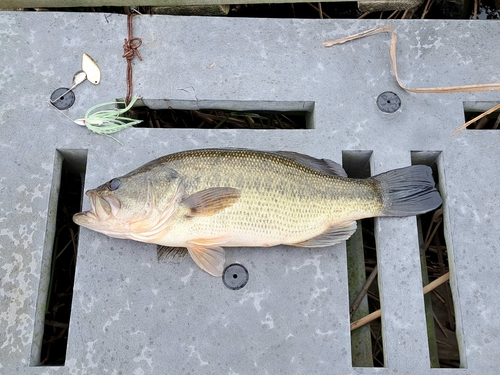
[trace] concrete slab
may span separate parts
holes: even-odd
[[[76,125],[48,105],[48,97],[57,87],[70,85],[84,51],[94,57],[103,72],[100,85],[81,84],[75,91],[76,103],[65,113],[71,118],[81,117],[91,105],[124,97],[126,90],[122,45],[127,33],[125,16],[101,14],[1,12],[0,17],[0,93],[0,157],[2,169],[0,180],[0,373],[5,374],[109,374],[205,373],[496,374],[500,355],[497,293],[500,234],[497,216],[500,202],[492,187],[499,185],[497,149],[500,139],[499,131],[465,131],[452,139],[451,134],[463,121],[463,102],[499,102],[500,93],[409,94],[396,87],[390,68],[387,36],[381,35],[327,49],[320,42],[368,29],[381,23],[369,20],[278,20],[145,16],[134,18],[134,35],[142,38],[142,62],[134,61],[134,91],[150,103],[199,108],[211,106],[266,109],[292,105],[311,107],[311,130],[277,130],[129,129],[117,135],[123,146],[109,138],[96,135]],[[371,150],[372,173],[411,164],[411,151],[437,151],[445,221],[462,369],[430,369],[415,218],[376,220],[386,367],[380,369],[351,367],[348,295],[345,244],[320,250],[289,248],[228,250],[229,262],[240,261],[250,270],[250,282],[240,291],[227,290],[220,280],[201,272],[189,258],[177,265],[157,263],[155,246],[108,238],[84,229],[81,233],[66,362],[63,367],[37,367],[54,219],[54,206],[61,157],[79,158],[87,152],[86,189],[167,153],[202,147],[245,147],[269,150],[290,150],[341,161],[342,151]],[[399,74],[408,86],[419,87],[499,81],[500,24],[492,22],[448,21],[392,21],[398,35]],[[390,89],[402,99],[402,107],[393,114],[382,113],[376,106],[376,96]]]
[[[122,6],[149,6],[162,8],[163,7],[200,6],[210,6],[217,4],[227,6],[228,2],[224,0],[122,0],[81,0],[77,3],[69,0],[4,0],[0,5],[0,9],[39,8],[60,8],[83,7]],[[358,4],[374,11],[380,11],[400,9],[409,9],[422,3],[422,0],[358,0]],[[257,4],[266,3],[264,0],[233,0],[230,4]],[[285,3],[290,2],[289,0],[274,0],[269,3]],[[216,15],[213,11],[209,12],[205,12],[205,15]],[[294,2],[306,2],[303,0],[293,1]],[[341,0],[327,0],[332,2]]]

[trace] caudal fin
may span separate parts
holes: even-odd
[[[436,190],[431,168],[424,165],[413,166],[392,170],[373,177],[380,185],[384,205],[381,216],[409,216],[422,214],[438,207],[442,204],[442,200],[438,191]]]

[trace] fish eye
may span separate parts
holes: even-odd
[[[109,181],[108,185],[108,189],[111,191],[115,191],[116,190],[120,187],[121,184],[121,180],[116,178]]]

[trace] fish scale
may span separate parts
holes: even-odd
[[[195,262],[211,275],[221,276],[225,260],[224,246],[267,247],[281,244],[310,247],[331,246],[350,237],[356,228],[356,219],[377,216],[408,216],[426,212],[439,206],[442,200],[435,188],[431,170],[428,166],[413,166],[387,172],[365,180],[348,179],[340,165],[326,159],[318,159],[292,152],[269,152],[239,149],[207,149],[180,152],[157,159],[125,175],[87,192],[92,204],[92,210],[74,215],[74,222],[113,237],[126,238],[177,248],[186,247]]]
[[[183,230],[191,227],[193,231],[205,235],[216,236],[230,228],[239,233],[247,233],[258,236],[254,245],[287,243],[292,244],[317,235],[323,232],[327,226],[348,219],[358,211],[362,211],[369,216],[377,215],[382,203],[377,204],[373,186],[367,183],[353,183],[340,177],[324,175],[305,167],[282,156],[236,150],[234,151],[207,151],[187,153],[185,158],[179,158],[175,154],[162,160],[184,176],[188,194],[214,186],[228,186],[241,189],[242,193],[239,201],[216,217],[190,219],[183,222]],[[363,196],[366,200],[358,199],[346,205],[335,192],[349,190],[358,197]],[[199,179],[199,170],[211,170],[206,179]],[[244,246],[236,239],[230,246]],[[254,218],[266,216],[259,224]],[[331,203],[337,199],[336,205]]]

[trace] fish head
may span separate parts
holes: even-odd
[[[77,224],[112,237],[136,239],[145,242],[154,242],[154,236],[165,227],[177,208],[182,195],[182,179],[176,171],[166,167],[154,169],[142,168],[123,176],[112,179],[97,188],[89,190],[85,193],[90,200],[91,210],[78,213],[73,216],[73,221]],[[137,234],[147,233],[152,238],[137,238]]]

